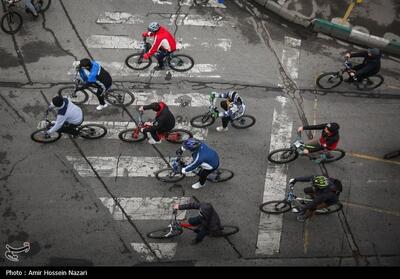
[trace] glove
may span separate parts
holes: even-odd
[[[182,175],[183,174],[187,174],[188,172],[187,173],[183,167],[181,170]]]
[[[181,156],[183,153],[182,149],[180,148],[176,150],[176,155]]]
[[[140,132],[144,133],[145,128],[141,128],[140,131]]]
[[[148,32],[146,31],[142,33],[142,37],[147,37],[148,36]]]
[[[149,57],[150,57],[148,53],[145,53],[143,56],[144,59],[149,59]]]
[[[296,183],[296,179],[295,178],[291,178],[289,181],[289,184],[294,185]]]

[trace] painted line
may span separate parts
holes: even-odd
[[[222,20],[222,16],[215,16],[207,17],[200,15],[185,15],[183,14],[179,15],[173,14],[169,14],[170,25],[178,25],[206,27],[220,27],[225,26],[227,22]],[[96,21],[97,24],[143,24],[149,20],[141,15],[137,15],[124,12],[105,12],[102,14],[100,14]],[[168,16],[168,14],[164,14],[164,18]]]
[[[204,7],[222,8],[226,8],[227,7],[223,4],[217,2],[219,1],[215,0],[211,0],[205,5],[200,5]],[[172,2],[168,1],[158,0],[152,0],[154,4],[167,5],[172,5]],[[190,6],[194,5],[194,1],[192,0],[184,0],[180,2],[181,7],[182,6]]]
[[[286,71],[292,79],[296,79],[298,78],[298,74],[299,62],[300,53],[299,49],[301,45],[301,40],[286,36],[285,35],[284,42],[284,48],[282,54],[282,63]]]
[[[89,156],[87,158],[99,175],[101,177],[154,177],[154,172],[168,167],[161,157],[145,157],[123,156],[100,157],[98,156]],[[73,164],[73,168],[77,171],[80,176],[85,177],[94,177],[95,175],[91,168],[87,163],[86,160],[81,157],[75,156],[66,156],[66,159]],[[189,176],[194,176],[195,174],[190,173]],[[188,156],[185,160],[191,160]]]
[[[345,206],[352,207],[360,208],[370,210],[381,213],[392,215],[398,217],[400,217],[400,212],[387,210],[383,209],[376,208],[369,206],[358,204],[346,202],[342,202]]]
[[[280,246],[280,241],[282,230],[282,215],[272,215],[261,212],[256,250],[256,254],[260,255],[272,255],[279,252]],[[280,96],[275,99],[279,105],[274,109],[272,127],[269,151],[289,146],[291,142],[292,124],[287,113],[288,109],[288,99]],[[279,200],[283,199],[286,191],[287,181],[287,165],[277,165],[269,163],[266,174],[263,198],[263,203],[272,200]]]
[[[183,204],[190,202],[190,197],[173,197],[169,198],[165,197],[147,197],[143,198],[139,197],[131,197],[129,198],[121,197],[117,199],[120,205],[132,220],[170,220],[172,215],[172,204],[176,203]],[[113,198],[105,197],[99,197],[105,207],[109,210],[114,220],[121,221],[127,221],[126,217],[121,211],[119,206],[117,206],[115,201]],[[181,220],[185,219],[186,212],[185,210],[179,211],[179,215],[177,215],[177,219]]]
[[[141,41],[133,39],[127,36],[105,35],[92,35],[86,39],[86,44],[89,48],[116,49],[140,49]],[[197,41],[197,39],[193,37],[194,41],[190,43],[182,43],[181,39],[177,44],[177,49],[188,49],[193,48],[197,50],[205,49],[205,51],[209,51],[210,48],[218,50],[229,51],[232,46],[232,42],[230,39],[226,39],[222,38],[218,39],[216,43],[203,42]]]
[[[374,161],[382,162],[387,163],[393,164],[400,165],[400,163],[399,161],[395,161],[382,159],[381,158],[368,155],[355,153],[350,152],[346,153],[353,157],[358,158]]]
[[[171,260],[175,256],[177,245],[177,243],[148,243],[149,245],[156,255],[158,259],[167,260]],[[143,243],[131,243],[131,245],[135,252],[137,252],[144,261],[151,262],[155,261],[156,259],[153,254],[147,246]]]

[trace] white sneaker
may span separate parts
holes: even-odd
[[[291,212],[292,211],[294,213],[296,213],[301,212],[297,209],[299,208],[292,208]]]
[[[100,105],[95,108],[99,111],[100,111],[109,106],[108,105],[106,102],[105,105]]]
[[[228,127],[224,128],[221,126],[219,127],[218,127],[215,129],[219,132],[224,132],[228,131]]]
[[[162,142],[160,141],[156,141],[152,138],[149,138],[148,143],[151,144],[158,144]]]
[[[205,184],[203,185],[200,184],[200,182],[198,182],[192,185],[193,190],[194,189],[199,189],[205,186]]]

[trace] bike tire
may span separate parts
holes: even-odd
[[[181,174],[173,174],[173,172],[171,168],[165,168],[167,169],[162,169],[158,171],[155,172],[155,177],[160,181],[168,183],[173,183],[177,182],[181,180],[185,177],[185,175],[180,173]]]
[[[147,236],[148,238],[157,239],[169,239],[177,236],[181,234],[182,234],[183,230],[176,231],[176,233],[174,234],[167,234],[169,233],[171,229],[168,227],[165,228],[156,230],[148,233]]]
[[[224,225],[220,227],[222,227],[222,230],[217,235],[213,235],[211,232],[209,235],[211,237],[223,237],[235,234],[239,232],[239,228],[235,226],[228,225]]]
[[[219,168],[214,172],[210,174],[207,178],[207,180],[214,183],[218,183],[227,181],[233,178],[234,174],[233,172],[227,169]],[[217,171],[218,175],[219,176],[213,177],[213,176]]]
[[[270,201],[263,203],[259,206],[259,209],[263,212],[267,214],[281,214],[289,211],[292,207],[290,203],[288,201],[284,200],[279,200],[281,201]]]
[[[50,7],[51,1],[52,0],[40,0],[36,1],[32,1],[32,5],[33,3],[35,7],[35,3],[33,2],[37,2],[41,4],[41,11],[40,9],[39,13],[42,13],[46,11]]]
[[[202,5],[204,5],[208,3],[210,1],[208,0],[194,0],[195,4]]]
[[[232,126],[238,129],[243,129],[248,128],[252,126],[256,123],[256,120],[254,116],[244,114],[240,117],[236,119],[232,120]]]
[[[47,128],[43,128],[36,131],[31,134],[31,138],[33,141],[46,144],[47,143],[51,143],[56,141],[59,140],[62,134],[57,132],[56,132],[51,135],[55,135],[55,137],[51,137],[50,139],[44,139],[39,136],[44,134],[42,133],[45,131],[47,131]]]
[[[356,85],[358,90],[363,91],[369,91],[374,89],[378,87],[384,82],[384,78],[380,75],[376,74],[378,75],[373,75],[364,79],[367,81],[357,82]],[[373,84],[369,85],[370,81]]]
[[[191,126],[199,128],[204,128],[210,126],[215,122],[215,118],[211,116],[210,112],[205,114],[199,115],[192,118],[190,121]]]
[[[144,133],[140,131],[138,131],[138,137],[136,138],[133,137],[133,132],[138,128],[129,128],[131,129],[126,129],[122,131],[118,134],[118,136],[122,141],[131,143],[140,142],[146,139],[147,137],[148,136]]]
[[[293,151],[292,149],[288,148],[284,148],[282,149],[278,149],[273,151],[269,153],[268,158],[269,161],[278,164],[282,164],[291,162],[298,158],[299,154],[297,151]],[[290,152],[288,156],[292,156],[288,158],[290,159],[284,160],[277,160],[273,158],[273,155],[283,152],[282,153],[286,152]]]
[[[338,149],[334,149],[336,150],[329,150],[330,154],[338,154],[336,155],[332,155],[335,157],[328,159],[324,159],[323,162],[325,163],[329,163],[340,160],[341,159],[346,155],[344,154],[346,154],[344,150]]]
[[[166,140],[171,143],[180,144],[185,140],[193,137],[193,135],[190,131],[183,129],[174,129],[170,131],[169,131],[166,136]]]
[[[107,133],[107,129],[105,126],[98,124],[86,124],[88,125],[83,125],[81,126],[79,132],[80,130],[79,136],[86,139],[98,139],[104,137]],[[97,134],[93,134],[95,129],[97,130],[96,133]]]
[[[88,93],[84,90],[77,90],[74,97],[75,86],[68,86],[66,87],[60,88],[58,92],[58,95],[65,97],[66,97],[70,100],[75,104],[79,105],[85,103],[89,98],[89,97]]]
[[[343,204],[339,202],[337,204],[331,205],[326,208],[318,209],[316,209],[315,213],[318,215],[326,215],[334,213],[339,211],[342,210],[343,206]]]
[[[387,160],[400,156],[400,150],[392,152],[391,152],[384,155],[383,158]]]
[[[106,92],[105,97],[106,101],[111,104],[118,107],[125,107],[130,105],[134,102],[135,98],[134,94],[128,90],[126,89],[121,89],[117,88],[119,89],[111,89]]]
[[[342,83],[344,77],[337,72],[326,72],[328,73],[323,73],[317,77],[316,82],[317,86],[323,89],[330,89],[334,88],[338,86]],[[331,84],[331,86],[327,86],[326,83]],[[328,79],[325,81],[326,77]]]
[[[142,70],[146,69],[152,64],[152,60],[151,57],[148,59],[143,59],[143,53],[141,52],[139,53],[135,53],[133,54],[128,56],[125,60],[125,62],[126,66],[134,70]]]
[[[12,11],[10,11],[2,16],[1,21],[1,29],[6,33],[11,35],[16,33],[21,29],[23,21],[22,22],[22,17],[19,13]],[[13,23],[16,26],[12,26]]]
[[[182,54],[172,54],[168,62],[170,68],[178,72],[184,72],[189,70],[194,66],[194,62],[193,58],[188,55]]]

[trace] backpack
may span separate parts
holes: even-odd
[[[343,189],[343,187],[341,181],[337,179],[331,178],[332,183],[333,181],[333,186],[331,188],[332,191],[336,193],[336,195],[338,195],[339,196]]]

